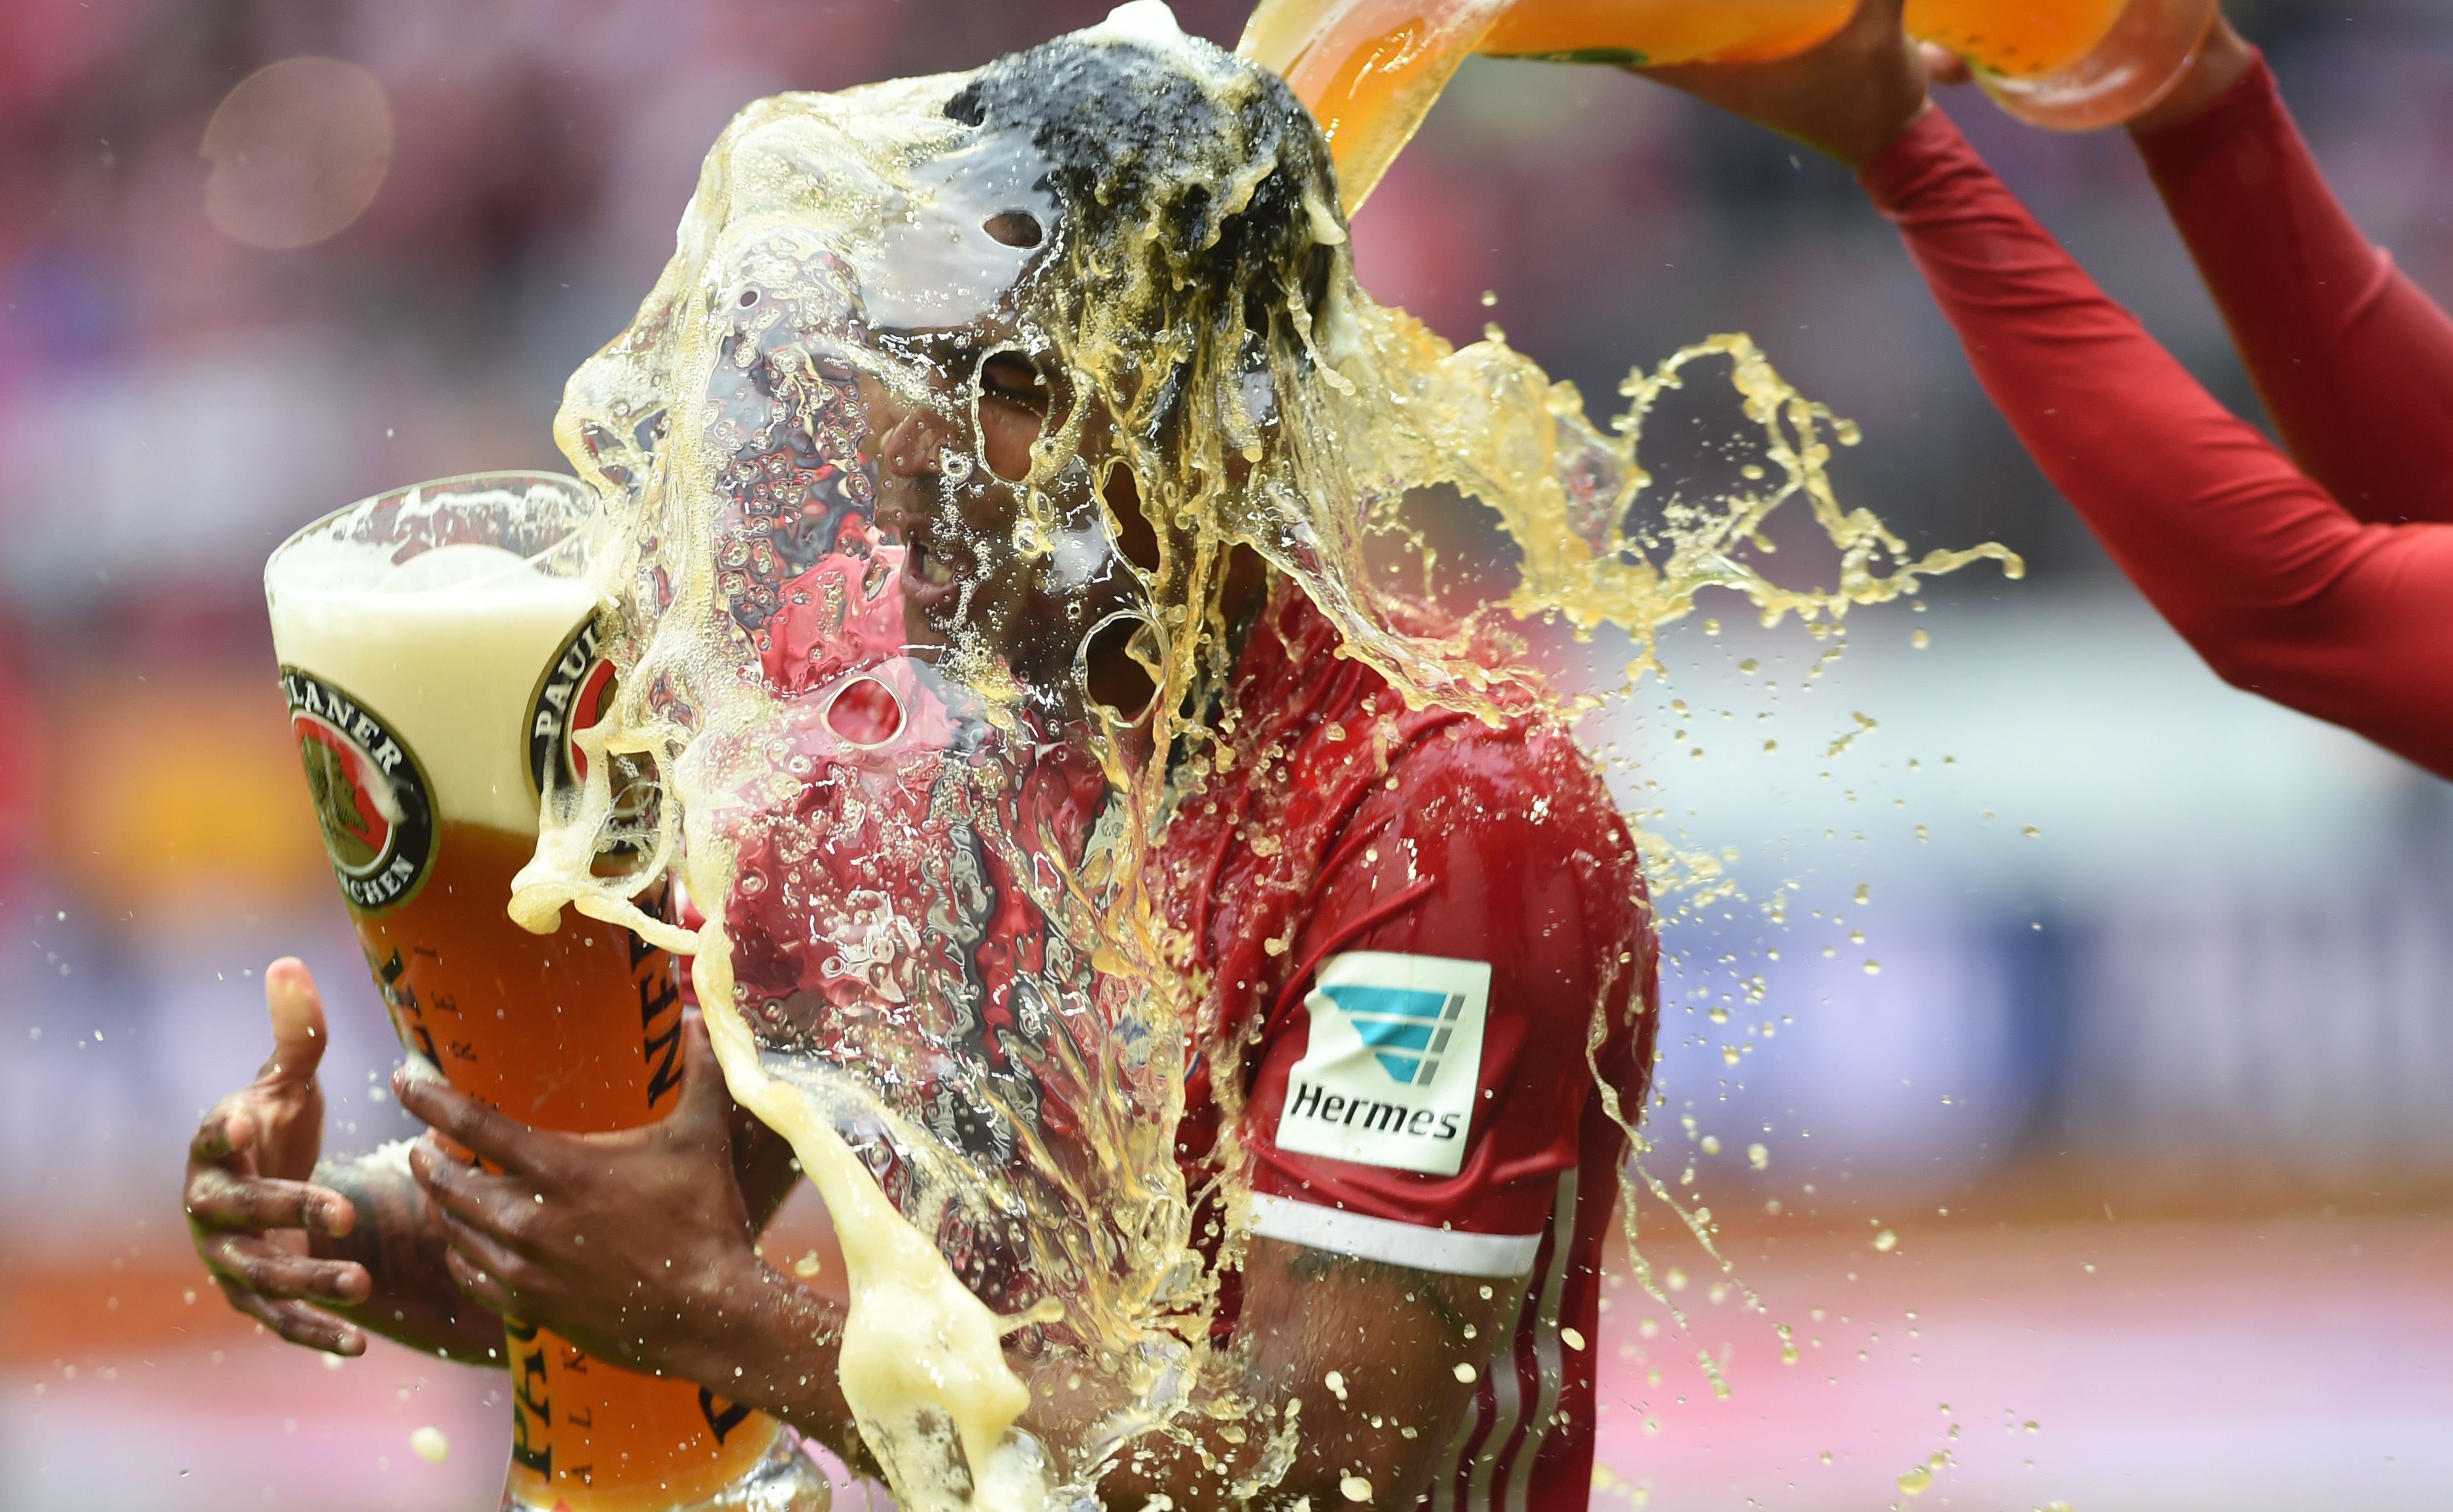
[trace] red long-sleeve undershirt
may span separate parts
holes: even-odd
[[[2038,464],[2148,599],[2225,681],[2357,731],[2441,775],[2453,776],[2453,530],[2443,477],[2453,448],[2453,332],[2422,294],[2395,278],[2333,205],[2278,103],[2262,111],[2234,93],[2182,139],[2157,143],[2158,170],[2207,261],[2229,317],[2287,434],[2371,515],[2363,521],[2205,391],[2127,312],[2108,299],[2005,189],[1940,110],[1926,112],[1866,168],[1861,182],[1897,225],[1987,390]],[[2394,383],[2429,383],[2431,368],[2445,375],[2429,395],[2372,410]],[[2224,181],[2259,163],[2274,174],[2249,193]]]
[[[2368,241],[2331,193],[2262,58],[2244,77],[2204,111],[2138,141],[2142,155],[2225,320],[2266,408],[2297,463],[2352,513],[2364,521],[2453,521],[2453,320],[2396,269],[2390,255]]]

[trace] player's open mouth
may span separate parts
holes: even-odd
[[[906,550],[901,572],[902,585],[907,598],[931,612],[952,603],[970,568],[968,563],[933,547],[925,529],[906,531]]]

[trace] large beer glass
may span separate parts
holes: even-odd
[[[659,1119],[679,1095],[682,1007],[673,960],[623,929],[579,918],[541,937],[506,917],[511,879],[535,849],[542,794],[584,759],[570,739],[594,722],[610,693],[611,666],[596,655],[595,598],[584,573],[594,498],[573,478],[508,472],[427,483],[363,501],[298,531],[267,565],[268,604],[288,704],[329,857],[380,993],[406,1051],[463,1089],[534,1125],[573,1132],[613,1131]],[[614,1512],[715,1507],[816,1512],[828,1489],[782,1425],[688,1383],[633,1373],[592,1359],[543,1329],[506,1320],[514,1431],[504,1508]]]
[[[1349,211],[1358,208],[1468,53],[1650,65],[1765,61],[1796,54],[1833,35],[1854,11],[1855,0],[1262,0],[1246,25],[1238,51],[1281,72],[1320,120],[1337,160],[1342,196]],[[1968,57],[1981,83],[2005,109],[2035,124],[2074,131],[2120,124],[2160,100],[2205,37],[2218,0],[1908,0],[1905,18],[1909,31]]]

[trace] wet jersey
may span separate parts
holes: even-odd
[[[1656,954],[1635,846],[1598,775],[1557,724],[1532,714],[1495,725],[1446,709],[1409,710],[1378,674],[1339,655],[1336,632],[1300,591],[1283,582],[1246,636],[1205,775],[1189,785],[1156,858],[1156,890],[1204,998],[1178,1144],[1192,1191],[1210,1184],[1223,1120],[1233,1119],[1255,1234],[1395,1266],[1486,1279],[1515,1299],[1427,1495],[1440,1511],[1573,1512],[1590,1486],[1600,1265],[1628,1142],[1611,1111],[1638,1114],[1651,1054]],[[808,572],[757,641],[769,685],[809,710],[795,728],[812,775],[741,831],[731,920],[743,1008],[765,1042],[862,1064],[881,1035],[946,1044],[1004,1088],[995,1118],[922,1066],[899,1104],[953,1147],[1015,1177],[1013,1119],[1051,1160],[1096,1158],[1076,1131],[1072,1088],[1031,1053],[1053,1009],[1079,1019],[1096,1003],[1088,967],[1040,917],[1012,868],[1030,853],[982,838],[1026,836],[1077,858],[1103,802],[1101,776],[1058,744],[1040,747],[967,735],[912,667],[878,650],[899,639],[893,619],[848,613],[865,573],[851,557],[828,557]],[[1001,1310],[1017,1311],[1044,1290],[948,1204],[934,1239],[966,1283]],[[897,717],[851,741],[838,716],[865,677],[890,693]],[[905,1166],[881,1145],[868,1152],[887,1194],[908,1211]],[[1237,1284],[1227,1276],[1216,1329],[1231,1333]]]
[[[1407,710],[1380,676],[1338,655],[1335,632],[1301,594],[1282,589],[1247,638],[1230,695],[1227,763],[1178,814],[1164,857],[1171,910],[1208,988],[1210,1051],[1192,1071],[1181,1147],[1194,1178],[1206,1174],[1221,1119],[1236,1119],[1257,1235],[1396,1266],[1492,1279],[1522,1290],[1426,1496],[1432,1508],[1561,1512],[1587,1503],[1593,1448],[1593,1369],[1601,1260],[1627,1143],[1599,1087],[1630,1118],[1640,1111],[1651,1050],[1657,960],[1635,847],[1602,782],[1562,728],[1530,716],[1495,726],[1448,709]]]

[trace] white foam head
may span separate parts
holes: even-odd
[[[585,518],[586,497],[574,480],[521,476],[428,485],[352,507],[299,532],[267,565],[267,592],[276,650],[283,663],[312,674],[363,704],[414,754],[442,818],[532,834],[540,806],[528,764],[533,704],[545,673],[596,605],[568,530],[533,553],[471,540],[426,546],[401,540],[450,510],[521,518],[525,509]],[[392,529],[375,516],[389,500]]]

